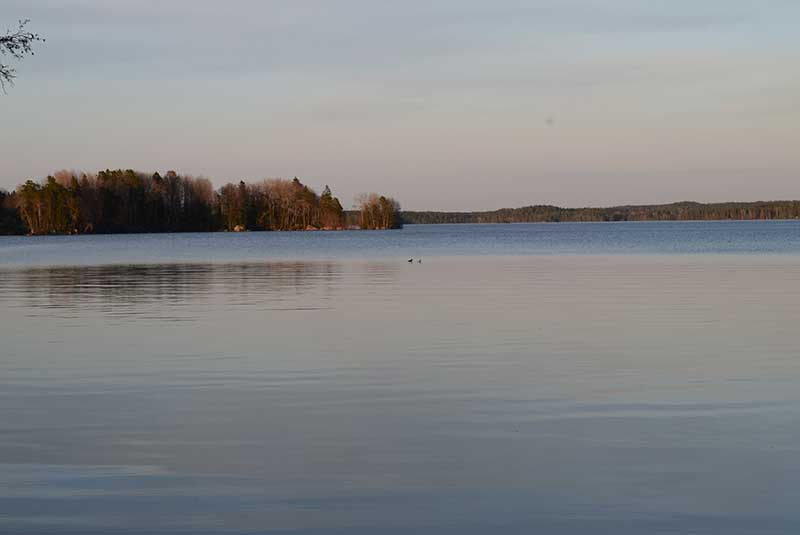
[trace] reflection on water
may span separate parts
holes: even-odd
[[[800,418],[800,363],[797,359],[800,292],[800,264],[792,257],[547,257],[440,258],[413,265],[401,260],[135,265],[3,270],[0,285],[0,533],[570,533],[796,533],[800,526]]]
[[[302,259],[307,260],[402,259],[412,256],[418,257],[601,254],[800,254],[800,220],[786,221],[749,221],[503,224],[495,225],[408,225],[403,230],[381,231],[202,233],[170,234],[43,236],[32,237],[0,236],[0,268],[7,267],[70,265],[255,262]]]
[[[147,316],[159,311],[186,309],[202,303],[210,297],[237,306],[269,304],[279,307],[293,296],[312,290],[320,301],[310,308],[319,309],[329,298],[344,274],[340,263],[330,262],[286,262],[203,264],[109,265],[74,267],[37,267],[21,270],[5,270],[0,281],[0,291],[6,295],[8,306],[18,306],[27,309],[60,309],[67,313],[80,313],[89,308],[110,316],[121,315],[128,317]],[[370,286],[390,281],[395,267],[391,265],[365,262],[361,264],[358,273],[363,275],[363,284]],[[172,317],[161,316],[161,319],[181,319],[177,313]]]

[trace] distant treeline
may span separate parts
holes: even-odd
[[[366,194],[358,196],[355,211],[347,213],[327,185],[320,195],[296,178],[292,180],[274,179],[253,183],[228,183],[216,191],[208,179],[180,175],[174,172],[147,174],[130,170],[107,170],[92,174],[77,174],[62,170],[41,182],[27,181],[11,193],[0,190],[0,234],[50,234],[226,231],[260,230],[336,230],[348,228],[385,229],[400,227],[399,205],[395,200],[375,194]]]
[[[476,212],[427,212],[405,211],[400,214],[404,224],[480,223],[568,222],[651,221],[680,220],[743,220],[766,219],[793,219],[800,218],[800,201],[765,201],[761,202],[737,202],[704,204],[693,202],[683,202],[661,205],[622,206],[605,208],[563,208],[546,205],[541,205]]]

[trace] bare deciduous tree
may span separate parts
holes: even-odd
[[[33,46],[35,42],[43,42],[46,40],[38,34],[26,30],[25,26],[29,23],[29,19],[19,21],[16,31],[7,30],[5,35],[0,35],[0,55],[8,55],[17,60],[21,60],[27,55],[34,55]],[[12,66],[4,63],[0,63],[0,88],[5,92],[6,84],[13,85],[14,78],[16,77],[16,71]]]
[[[380,196],[374,192],[367,194],[361,194],[356,197],[356,206],[359,211],[359,226],[363,229],[389,229],[402,227],[402,222],[400,218],[400,204],[391,197]]]

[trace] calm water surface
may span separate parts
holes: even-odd
[[[397,232],[0,238],[0,534],[213,534],[299,533],[796,534],[800,527],[800,222],[409,227]],[[423,264],[404,261],[422,254]]]
[[[609,254],[800,254],[800,220],[791,221],[646,222],[626,223],[578,223],[479,225],[410,225],[401,231],[287,232],[214,233],[74,236],[24,237],[0,237],[0,267],[181,262],[227,262],[289,260],[310,260],[393,259],[404,256],[476,256]]]

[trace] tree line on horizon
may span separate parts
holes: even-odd
[[[401,217],[404,224],[449,224],[472,223],[518,223],[541,222],[604,222],[629,221],[741,220],[772,219],[800,219],[800,201],[769,201],[747,202],[703,203],[685,201],[676,203],[657,205],[636,205],[601,208],[564,208],[548,205],[536,205],[517,208],[507,208],[491,211],[457,212],[422,211],[401,211]]]
[[[299,180],[272,179],[249,183],[227,183],[216,191],[208,178],[180,175],[173,171],[150,174],[129,170],[103,170],[95,174],[60,171],[39,182],[28,180],[12,192],[0,191],[0,234],[52,234],[231,231],[260,230],[270,231],[365,229],[388,229],[401,227],[399,204],[392,198],[375,194],[360,195],[356,200],[356,211],[346,212],[327,185],[320,195]]]

